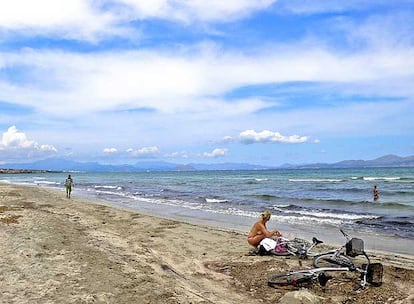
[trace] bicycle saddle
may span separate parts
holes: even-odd
[[[320,240],[319,240],[315,237],[313,237],[312,241],[313,239],[313,243],[318,244],[320,244],[324,242]]]

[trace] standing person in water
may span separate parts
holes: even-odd
[[[379,199],[379,195],[377,187],[377,185],[374,185],[373,191],[373,195],[374,201],[377,201]]]
[[[266,226],[266,224],[270,219],[271,215],[270,211],[266,211],[261,214],[261,219],[253,225],[247,239],[248,243],[254,247],[258,248],[257,247],[261,241],[265,238],[270,238],[274,236],[281,236],[280,232],[276,230],[269,231]]]
[[[71,197],[71,193],[74,182],[73,184],[73,180],[70,174],[69,174],[65,182],[66,193],[66,197],[69,198]]]

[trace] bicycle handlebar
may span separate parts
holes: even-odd
[[[350,236],[345,232],[344,231],[342,228],[339,229],[340,231],[348,241],[350,240]]]

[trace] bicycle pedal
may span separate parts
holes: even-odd
[[[332,276],[325,273],[326,272],[321,272],[318,276],[318,281],[321,286],[325,286],[329,280],[333,278]]]

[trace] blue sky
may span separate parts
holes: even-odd
[[[150,159],[181,163],[246,162],[265,165],[297,164],[319,162],[331,163],[347,159],[371,159],[387,154],[414,155],[414,1],[362,0],[357,1],[281,0],[100,0],[45,0],[31,1],[0,1],[0,163],[29,161],[51,157],[60,157],[80,161],[98,161],[102,163],[133,163]]]

